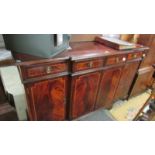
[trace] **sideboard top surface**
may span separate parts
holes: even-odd
[[[112,55],[132,53],[132,52],[139,51],[148,50],[148,47],[143,46],[139,45],[137,45],[137,48],[132,50],[121,51],[113,49],[104,45],[100,43],[96,42],[92,41],[94,42],[84,42],[70,43],[70,45],[71,49],[67,50],[66,50],[63,52],[54,57],[50,58],[44,58],[33,56],[26,54],[17,54],[19,53],[14,54],[15,61],[16,60],[21,60],[19,61],[18,61],[17,65],[24,65],[36,63],[40,63],[52,61],[54,62],[57,61],[61,61],[68,60],[70,59],[74,61],[84,59],[94,58],[108,56]]]

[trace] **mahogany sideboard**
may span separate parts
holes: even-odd
[[[15,59],[21,61],[16,65],[18,65],[22,81],[25,87],[28,105],[28,113],[30,120],[72,120],[76,118],[100,108],[105,108],[110,109],[115,101],[119,99],[122,99],[127,97],[134,78],[136,74],[142,59],[146,56],[148,48],[143,46],[137,45],[137,48],[133,50],[122,51],[118,51],[108,47],[104,46],[104,45],[94,41],[95,42],[89,42],[73,43],[70,45],[72,49],[71,50],[67,50],[56,56],[52,58],[48,59],[44,59],[24,54],[15,54]]]

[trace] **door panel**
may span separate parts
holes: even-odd
[[[71,119],[78,117],[91,111],[93,111],[96,98],[99,82],[100,77],[100,73],[98,72],[94,72],[96,73],[87,74],[79,76],[73,77],[72,86],[71,104]]]
[[[65,103],[67,91],[66,93],[66,87],[67,77],[60,77],[62,78],[58,78],[35,83],[29,86],[29,93],[30,109],[34,108],[31,111],[32,119],[35,120],[63,120],[65,119],[66,103]]]
[[[108,109],[112,107],[113,98],[115,94],[120,78],[122,69],[122,67],[118,67],[120,68],[117,68],[109,70],[103,71],[101,81],[99,90],[98,94],[95,108],[97,109],[102,107],[107,108],[108,108]]]
[[[131,87],[131,85],[137,72],[137,70],[139,66],[140,61],[134,61],[136,62],[127,63],[123,69],[123,70],[119,84],[115,95],[115,101],[119,99],[125,99],[128,95],[129,91]]]

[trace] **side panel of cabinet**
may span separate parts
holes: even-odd
[[[138,72],[135,82],[130,94],[130,97],[135,96],[143,92],[150,86],[151,86],[152,77],[154,72],[154,69],[151,67],[145,67],[147,68],[140,69]]]
[[[70,119],[73,119],[83,115],[94,110],[94,106],[96,98],[98,88],[100,77],[100,72],[94,72],[96,73],[92,73],[78,76],[74,77],[73,77],[72,81],[72,85],[71,104],[70,115]]]
[[[103,70],[101,81],[99,90],[98,94],[95,108],[97,109],[103,107],[108,109],[112,107],[113,98],[115,94],[116,90],[117,87],[119,82],[122,70],[122,67],[120,67],[118,68],[112,69],[104,71]]]
[[[31,120],[65,120],[66,103],[67,87],[67,82],[68,78],[66,77],[61,77],[59,78],[37,82],[27,86],[26,89],[26,90],[28,94],[28,105],[29,107]]]
[[[137,70],[139,66],[140,61],[134,61],[136,62],[127,63],[123,69],[123,70],[119,84],[114,98],[115,101],[119,99],[123,99],[127,97],[132,83],[137,72]]]

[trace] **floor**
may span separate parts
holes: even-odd
[[[77,119],[75,120],[78,121],[115,121],[116,119],[112,116],[108,110],[102,109],[100,109],[94,112],[92,112]]]
[[[137,96],[133,97],[128,100],[116,102],[113,107],[110,111],[110,112],[116,120],[121,121],[132,121],[138,113],[139,111],[143,106],[147,100],[150,96],[150,94],[149,90]]]
[[[149,98],[150,94],[150,92],[148,91],[137,96],[132,98],[127,101],[121,101],[121,100],[114,103],[113,108],[110,110],[100,109],[94,112],[92,112],[77,119],[75,120],[78,121],[117,121],[129,121],[133,120],[133,119],[136,115],[141,107],[144,105],[145,101]]]

